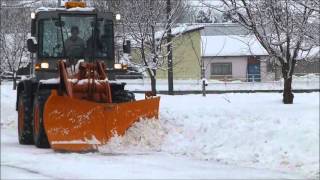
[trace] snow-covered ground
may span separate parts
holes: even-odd
[[[100,148],[99,152],[82,154],[72,153],[58,153],[48,149],[38,149],[33,146],[27,146],[19,145],[17,141],[15,102],[15,92],[11,90],[13,84],[5,83],[1,85],[1,179],[12,178],[52,179],[61,178],[81,178],[85,179],[92,178],[138,178],[155,178],[160,179],[169,178],[238,179],[292,179],[319,178],[319,93],[295,93],[294,105],[285,105],[281,103],[281,93],[228,94],[210,95],[204,97],[197,95],[169,96],[161,96],[160,120],[143,120],[130,128],[124,137],[115,137],[106,145]],[[138,99],[144,96],[138,93]]]
[[[282,90],[284,85],[283,80],[276,81],[258,82],[249,82],[233,81],[229,81],[207,80],[208,86],[205,88],[208,90],[217,90],[221,91],[228,90]],[[292,87],[297,90],[306,89],[319,89],[320,85],[320,74],[309,74],[302,76],[295,76],[293,79],[293,83]],[[200,90],[203,88],[201,87],[202,83],[200,80],[174,80],[174,90]],[[137,79],[135,80],[124,80],[127,84],[127,88],[134,91],[145,90],[151,90],[150,85],[150,79]],[[157,90],[168,90],[168,80],[158,79],[157,82]]]

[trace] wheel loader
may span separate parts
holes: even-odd
[[[114,50],[114,28],[115,16],[111,13],[99,12],[93,8],[87,8],[84,2],[66,2],[63,8],[40,8],[31,14],[31,35],[27,42],[28,50],[31,54],[34,69],[33,77],[19,82],[17,90],[17,99],[16,108],[18,112],[18,135],[20,144],[32,144],[40,148],[51,148],[57,151],[76,152],[95,151],[100,146],[106,144],[115,134],[123,135],[130,126],[142,118],[151,119],[158,119],[160,97],[147,93],[144,100],[135,100],[134,93],[125,90],[125,83],[112,80],[112,74],[127,66],[115,63]]]

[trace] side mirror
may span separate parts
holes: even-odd
[[[37,44],[35,44],[33,38],[32,40],[31,38],[27,40],[27,45],[28,51],[32,53],[36,53],[37,49]]]
[[[129,40],[127,40],[125,44],[123,46],[123,53],[125,53],[130,54],[131,52],[131,41]]]

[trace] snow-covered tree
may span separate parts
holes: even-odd
[[[129,38],[136,44],[139,50],[139,55],[141,60],[139,63],[142,68],[146,69],[151,80],[151,88],[153,92],[156,92],[156,70],[165,66],[165,61],[172,50],[172,47],[168,48],[169,44],[167,41],[168,35],[168,31],[173,27],[181,12],[183,8],[183,4],[181,0],[176,0],[173,4],[168,18],[167,15],[167,1],[141,0],[134,0],[133,3],[129,1],[126,1],[124,6],[132,9],[124,13],[124,22],[125,26],[129,29],[128,34]]]
[[[198,63],[199,68],[201,69],[200,76],[201,80],[202,94],[204,96],[206,96],[206,87],[208,83],[206,78],[205,76],[205,72],[207,68],[205,65],[203,60],[201,56],[201,52],[204,52],[207,47],[206,42],[201,40],[201,48],[200,53],[197,52],[196,47],[196,42],[194,42],[190,34],[188,34],[188,37],[191,43],[191,45],[192,49],[196,56]]]
[[[211,5],[203,1],[208,7],[228,13],[233,20],[239,23],[251,31],[262,45],[267,51],[271,57],[276,58],[281,66],[282,74],[284,80],[283,103],[288,104],[293,103],[292,82],[292,78],[297,60],[306,58],[315,48],[319,48],[319,35],[319,12],[313,4],[320,4],[313,0],[302,0],[298,1],[292,0],[270,0],[266,1],[246,0],[221,0],[221,5]]]
[[[121,0],[109,0],[105,1],[97,0],[93,0],[89,3],[91,3],[91,5],[100,11],[105,12],[114,12],[120,8],[121,6]]]
[[[147,72],[151,80],[151,88],[153,92],[156,92],[156,69],[162,68],[166,65],[165,61],[168,55],[167,48],[168,47],[167,38],[168,30],[174,26],[186,8],[184,0],[171,0],[172,4],[171,10],[167,18],[167,0],[161,0],[157,1],[153,0],[128,0],[124,1],[112,0],[107,2],[95,1],[95,7],[99,9],[109,10],[115,13],[121,13],[121,21],[117,23],[116,32],[116,36],[120,36],[123,38],[123,42],[130,40],[133,46],[138,50],[135,55],[139,57],[139,62],[131,62],[133,66],[139,67]],[[167,20],[169,16],[170,21]]]
[[[211,11],[209,11],[205,12],[204,10],[200,10],[197,15],[196,20],[197,23],[211,23],[213,22],[211,18]]]
[[[0,45],[1,57],[0,55],[1,61],[1,70],[6,70],[12,72],[13,76],[13,88],[16,89],[16,73],[18,69],[26,65],[29,61],[27,49],[26,45],[26,41],[28,37],[30,26],[29,20],[30,8],[16,7],[14,8],[8,8],[2,9],[0,13],[1,19]]]
[[[222,13],[221,22],[226,23],[230,22],[228,23],[232,22],[230,23],[235,23],[236,22],[232,17],[229,12],[224,12]]]

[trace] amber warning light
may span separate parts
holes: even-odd
[[[86,3],[85,2],[77,1],[70,1],[65,3],[65,8],[70,9],[68,8],[73,8],[78,7],[85,8],[86,7]]]

